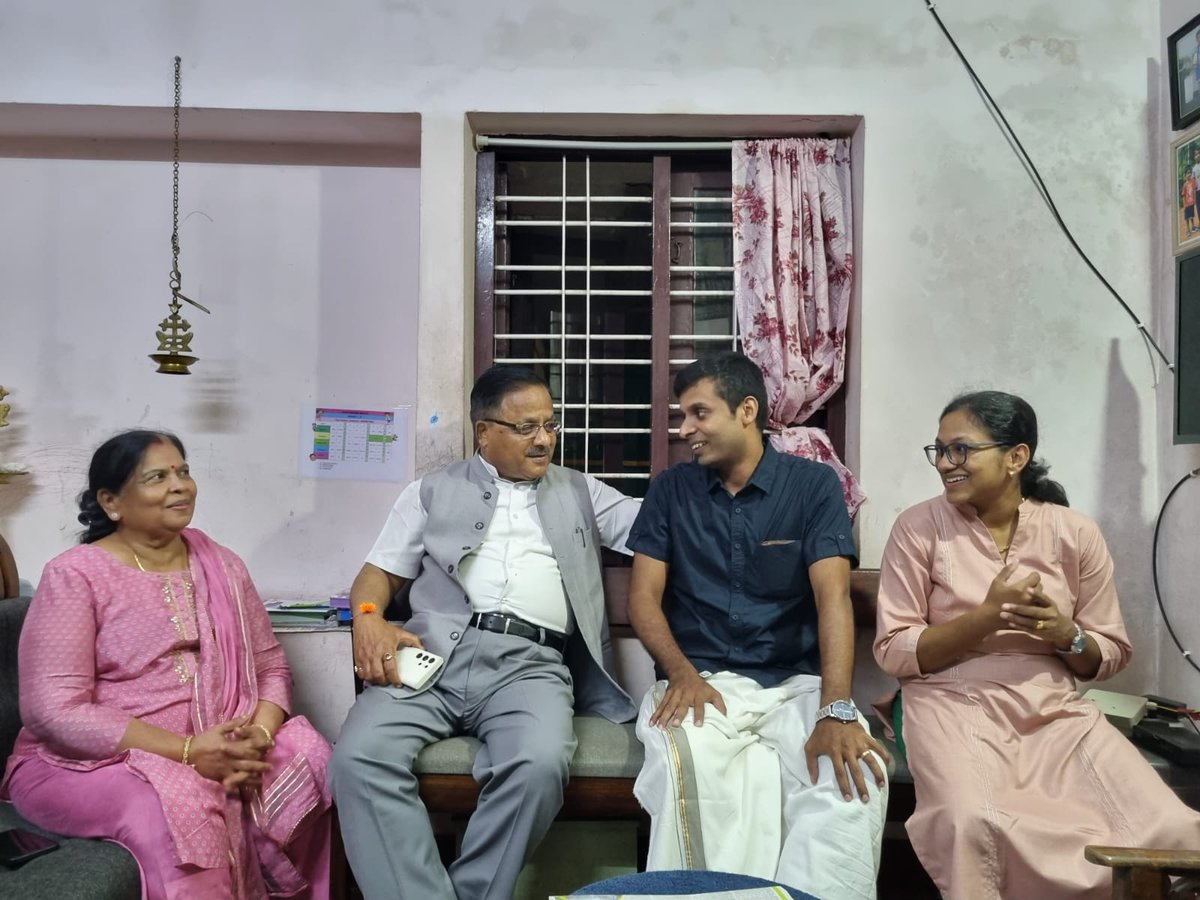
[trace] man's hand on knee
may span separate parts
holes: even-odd
[[[694,722],[697,727],[702,726],[703,722],[705,705],[710,703],[723,714],[727,712],[722,695],[694,670],[689,673],[672,678],[668,681],[665,693],[649,720],[650,726],[667,727],[680,727],[689,710],[694,710]]]
[[[845,800],[852,800],[851,781],[855,792],[864,803],[868,802],[869,795],[862,765],[866,765],[874,775],[877,786],[882,789],[887,782],[880,761],[890,763],[890,754],[857,722],[844,723],[827,717],[816,723],[805,748],[810,778],[815,785],[819,777],[819,756],[828,756],[832,761],[835,776]]]

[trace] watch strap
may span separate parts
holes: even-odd
[[[815,721],[820,721],[826,718],[833,718],[841,722],[846,723],[857,720],[858,710],[852,699],[840,699],[832,701],[819,709],[816,714]],[[834,713],[834,706],[837,704],[842,704],[849,707],[853,712],[853,717],[844,719]]]
[[[1086,650],[1086,633],[1078,623],[1074,623],[1075,630],[1075,634],[1068,648],[1066,650],[1055,648],[1055,652],[1064,655],[1080,655]]]

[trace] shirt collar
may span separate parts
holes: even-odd
[[[763,494],[769,494],[774,482],[779,463],[779,455],[764,435],[763,445],[763,455],[751,477],[745,487],[757,487]],[[708,480],[708,489],[710,493],[718,487],[723,489],[723,484],[719,475],[714,468],[704,467]]]
[[[527,485],[531,488],[536,488],[540,480],[516,482],[501,476],[493,465],[483,457],[481,453],[477,452],[476,455],[479,461],[482,465],[490,478],[498,485],[521,486]]]

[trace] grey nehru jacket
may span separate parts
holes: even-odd
[[[552,464],[537,485],[536,502],[540,521],[558,564],[575,625],[564,656],[573,676],[576,711],[597,713],[615,722],[631,720],[636,711],[628,696],[611,677],[612,655],[605,611],[601,567],[601,539],[585,479],[575,471]],[[461,560],[479,547],[496,508],[497,488],[478,455],[423,477],[419,497],[428,517],[423,535],[424,553],[419,574],[412,584],[408,599],[412,614],[404,627],[418,635],[430,651],[449,658],[469,623],[471,604],[457,574]]]

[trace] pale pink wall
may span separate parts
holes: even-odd
[[[146,355],[155,349],[154,328],[167,311],[171,170],[166,162],[0,159],[0,284],[4,285],[0,319],[0,381],[12,391],[11,427],[0,430],[0,459],[26,462],[32,473],[0,489],[0,525],[16,553],[23,576],[35,581],[43,564],[75,539],[75,495],[83,486],[89,452],[104,438],[121,428],[141,426],[175,430],[187,445],[200,490],[196,523],[244,555],[264,594],[326,596],[351,581],[401,485],[369,482],[318,482],[297,478],[296,464],[300,406],[307,403],[385,406],[416,403],[419,169],[189,163],[182,169],[181,202],[184,290],[211,309],[211,316],[186,308],[199,361],[188,378],[157,375]]]

